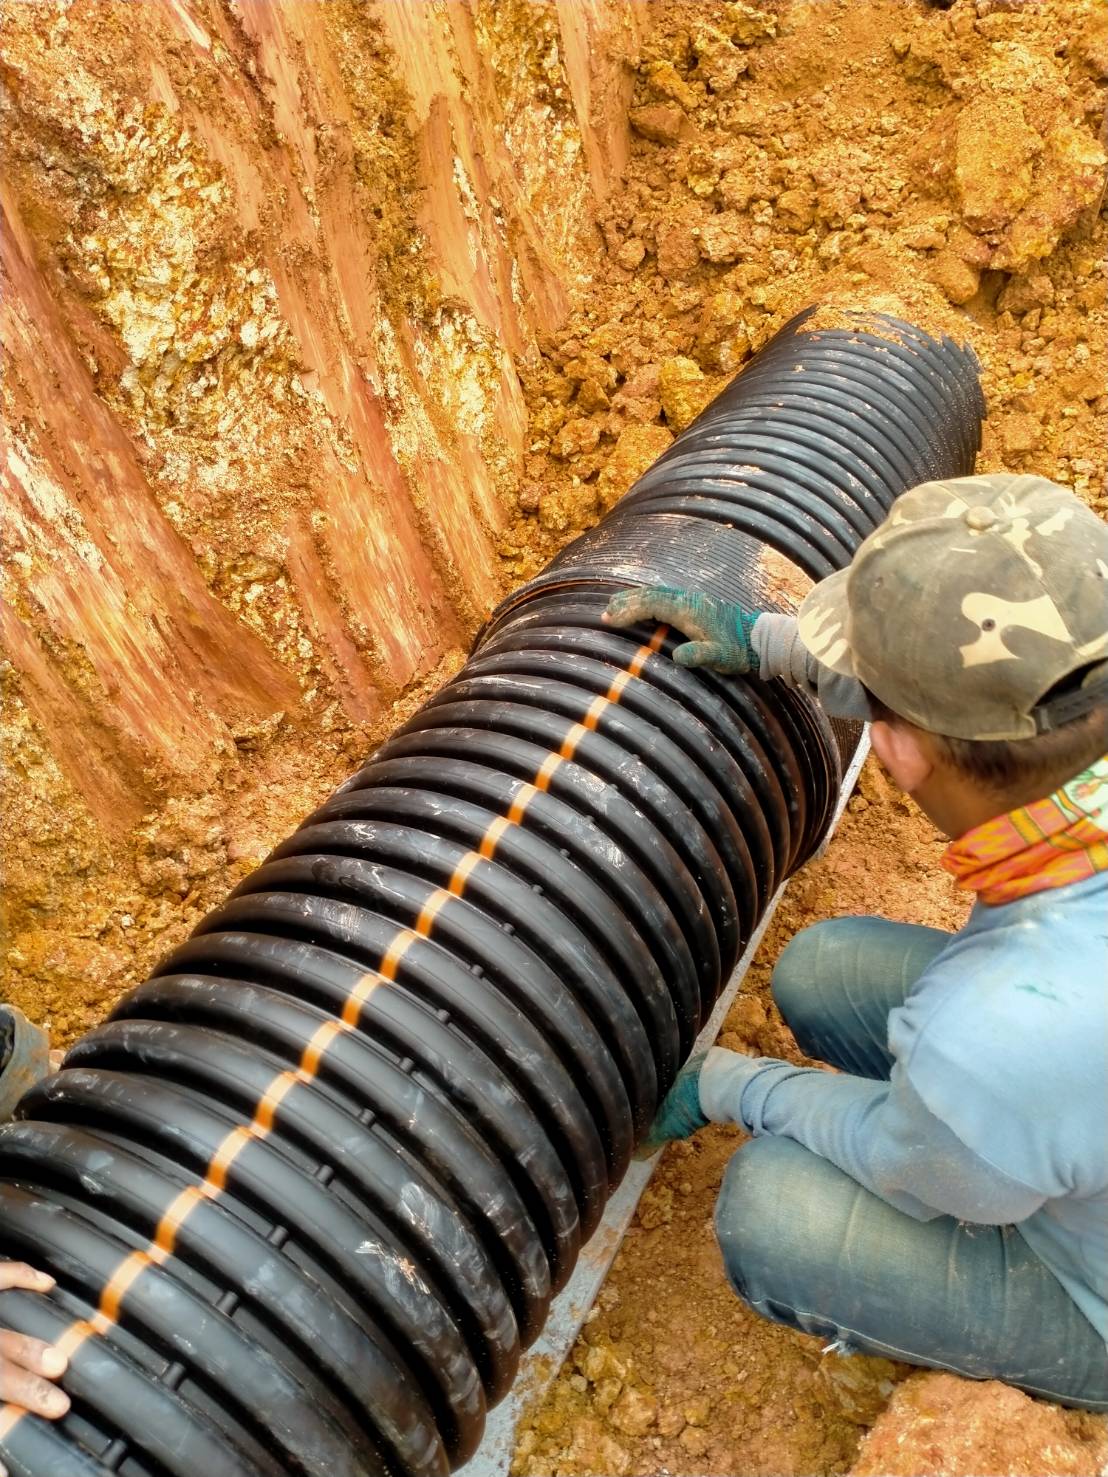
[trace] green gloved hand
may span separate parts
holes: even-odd
[[[665,1144],[674,1140],[687,1138],[709,1122],[700,1107],[699,1084],[700,1075],[707,1053],[693,1055],[682,1068],[662,1102],[647,1134],[635,1152],[635,1159],[648,1159]]]
[[[626,626],[652,619],[670,624],[692,639],[677,647],[673,654],[674,661],[685,667],[707,667],[722,674],[757,673],[758,660],[750,641],[751,631],[761,612],[746,612],[739,606],[699,592],[666,587],[637,587],[620,592],[610,600],[603,619],[613,626]]]

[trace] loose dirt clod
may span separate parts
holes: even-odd
[[[850,1477],[914,1477],[925,1472],[932,1477],[981,1477],[1001,1473],[1008,1477],[1041,1477],[1044,1473],[1099,1477],[1108,1459],[1108,1436],[1103,1419],[1036,1401],[1018,1391],[995,1382],[973,1383],[940,1373],[917,1373],[901,1385],[862,1443]]]

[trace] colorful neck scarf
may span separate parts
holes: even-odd
[[[948,847],[941,862],[958,880],[959,886],[974,890],[985,904],[998,905],[1044,890],[1062,887],[1108,870],[1108,754],[1047,797],[976,826]]]

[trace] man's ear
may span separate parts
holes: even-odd
[[[917,730],[906,724],[878,721],[871,724],[870,737],[872,749],[893,780],[901,789],[910,794],[916,792],[932,774],[934,766]]]

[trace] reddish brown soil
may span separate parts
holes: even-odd
[[[987,1477],[990,1473],[1012,1477],[1042,1477],[1043,1472],[1076,1477],[1100,1477],[1108,1460],[1108,1431],[1103,1420],[1085,1413],[1060,1409],[993,1382],[976,1385],[943,1374],[914,1375],[896,1390],[888,1409],[864,1440],[851,1477],[912,1477],[919,1472],[934,1477]]]

